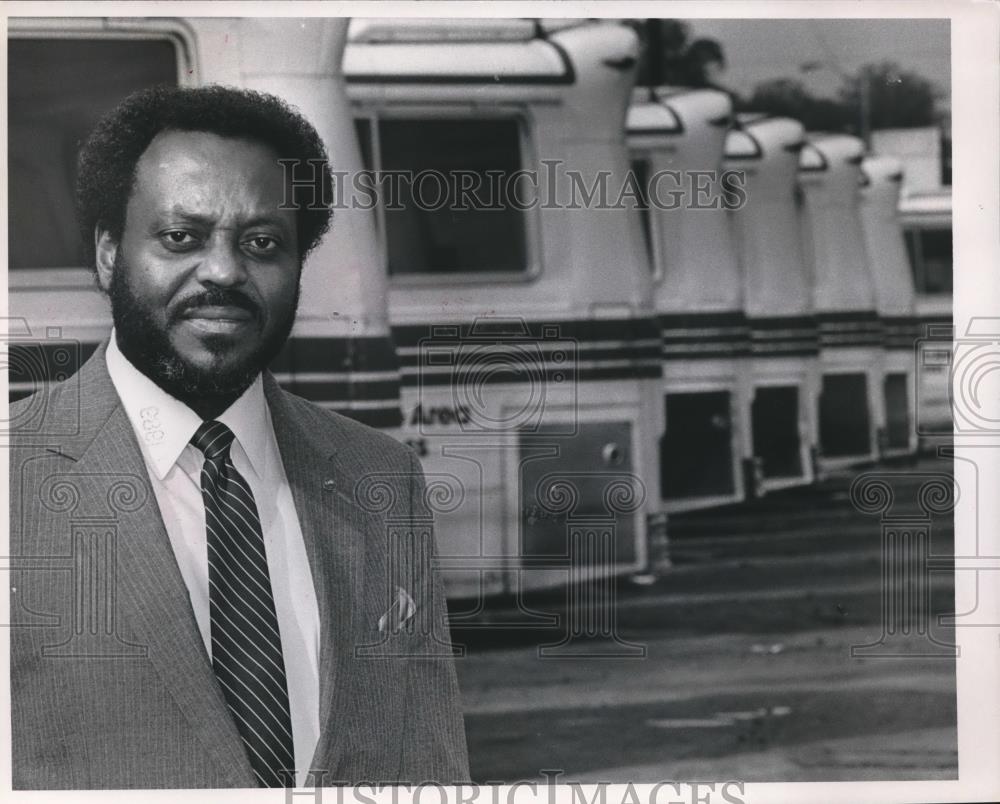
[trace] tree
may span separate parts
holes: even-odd
[[[939,124],[941,116],[935,105],[939,94],[932,82],[914,73],[903,71],[895,63],[866,64],[854,75],[841,74],[842,82],[836,99],[818,98],[812,95],[798,79],[785,78],[768,81],[756,86],[749,101],[740,107],[740,111],[752,111],[795,118],[802,122],[807,130],[839,132],[860,135],[863,117],[867,114],[867,129],[921,127]],[[822,62],[811,62],[799,67],[804,71],[830,68]],[[868,93],[867,111],[862,109],[862,87]]]
[[[689,26],[678,20],[652,18],[633,21],[643,43],[637,84],[648,86],[670,85],[692,87],[715,87],[714,78],[719,71],[725,68],[725,58],[721,45],[714,39],[704,37],[689,42]]]
[[[770,115],[789,117],[801,121],[807,130],[818,131],[845,132],[851,129],[853,124],[850,110],[843,102],[829,99],[816,98],[810,94],[800,80],[783,78],[768,81],[756,86],[749,101],[740,105],[740,111],[762,112]]]
[[[870,129],[924,127],[941,123],[941,115],[936,106],[940,93],[931,81],[915,73],[904,71],[896,64],[889,61],[876,64],[868,64],[861,68],[854,80],[844,83],[839,93],[842,103],[849,108],[857,120],[861,102],[861,81],[865,82],[868,94],[869,124]]]

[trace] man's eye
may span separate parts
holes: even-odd
[[[191,233],[181,230],[170,230],[161,235],[168,246],[189,246],[194,244],[195,240]]]
[[[270,253],[276,250],[278,246],[278,242],[270,236],[259,235],[251,238],[247,241],[247,245],[254,251],[258,253]]]

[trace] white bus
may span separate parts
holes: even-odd
[[[790,118],[741,115],[726,139],[724,167],[745,173],[747,201],[733,211],[736,245],[742,268],[744,310],[749,320],[750,334],[746,396],[751,400],[749,444],[746,452],[761,462],[762,487],[766,490],[810,483],[814,478],[814,451],[817,441],[818,357],[819,347],[812,279],[803,241],[805,199],[798,183],[799,157],[806,140],[802,124]]]
[[[899,215],[904,234],[915,290],[915,309],[919,338],[915,359],[917,432],[922,444],[933,443],[927,440],[951,435],[953,426],[950,387],[950,359],[953,333],[952,314],[953,270],[952,223],[952,196],[950,186],[931,191],[905,193],[900,200]]]
[[[10,289],[11,338],[8,356],[11,399],[27,396],[42,382],[67,377],[110,331],[110,312],[84,260],[72,206],[76,148],[98,119],[132,91],[160,84],[190,86],[219,83],[273,92],[297,106],[319,130],[334,163],[346,170],[360,170],[361,159],[339,70],[347,31],[347,19],[315,19],[305,25],[294,19],[17,18],[9,20],[9,83]],[[368,210],[338,209],[334,228],[309,258],[303,273],[301,302],[293,336],[271,369],[286,387],[311,400],[375,426],[394,427],[400,422],[399,372],[389,332],[385,280],[378,257],[374,215]]]
[[[750,333],[743,307],[743,284],[734,236],[731,207],[740,199],[721,173],[726,139],[732,120],[732,104],[728,95],[716,90],[636,89],[626,124],[633,173],[644,188],[643,237],[653,266],[654,302],[662,334],[663,378],[662,395],[666,430],[660,445],[660,494],[667,510],[675,511],[729,503],[745,497],[745,481],[755,477],[744,472],[749,430],[750,401],[746,394]],[[734,172],[729,178],[739,182],[739,174]]]
[[[917,448],[914,375],[915,360],[914,347],[918,333],[915,316],[915,295],[913,278],[904,242],[899,213],[900,188],[903,177],[902,164],[895,158],[883,156],[869,156],[862,161],[861,217],[865,244],[874,281],[876,308],[883,328],[883,395],[885,414],[885,425],[880,444],[882,454],[889,456],[911,453]]]
[[[812,135],[800,154],[799,175],[805,201],[804,239],[814,285],[814,303],[819,327],[821,384],[818,409],[819,465],[822,470],[873,460],[877,457],[878,434],[884,427],[883,401],[880,391],[882,384],[882,333],[875,300],[875,290],[859,212],[861,166],[865,145],[860,139],[845,135]]]
[[[347,86],[367,166],[384,176],[400,176],[398,189],[381,184],[377,222],[389,286],[390,316],[402,372],[403,424],[400,436],[418,450],[429,478],[447,492],[437,519],[439,548],[449,594],[466,598],[564,584],[580,572],[604,577],[638,570],[647,564],[648,521],[660,522],[656,443],[661,434],[659,334],[651,307],[651,279],[635,204],[617,203],[628,174],[628,157],[622,134],[639,51],[634,30],[617,22],[563,22],[555,29],[525,20],[357,20],[353,21],[344,63]]]

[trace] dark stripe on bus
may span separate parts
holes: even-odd
[[[938,339],[946,338],[950,339],[954,337],[954,323],[951,315],[924,315],[915,318],[921,337],[928,337]]]
[[[919,320],[913,316],[882,317],[883,339],[883,344],[886,349],[893,350],[913,350],[920,335],[920,329]]]
[[[750,319],[751,329],[751,354],[755,357],[809,357],[819,355],[819,335],[817,319],[813,316],[801,316],[770,316]]]
[[[659,329],[655,317],[627,319],[581,319],[534,321],[494,318],[452,323],[430,323],[392,326],[392,337],[398,347],[411,347],[438,342],[448,345],[457,341],[470,344],[504,341],[514,344],[537,343],[548,348],[561,339],[580,342],[591,341],[655,340],[659,338]]]
[[[394,371],[398,369],[395,350],[392,341],[387,337],[366,337],[362,338],[293,338],[288,341],[282,351],[270,366],[271,371],[279,373],[322,372],[369,372]],[[84,343],[68,340],[28,343],[13,342],[9,346],[9,374],[11,382],[48,381],[60,381],[76,371],[98,346],[96,342]]]
[[[368,423],[378,421],[382,427],[396,427],[403,421],[399,404],[399,380],[394,376],[387,379],[351,381],[351,373],[398,372],[398,364],[392,342],[388,337],[366,337],[362,338],[292,338],[270,367],[272,371],[295,374],[304,373],[349,375],[344,378],[307,380],[295,377],[281,386],[314,402],[338,403],[353,402],[385,402],[386,409],[361,410],[333,407],[339,412],[356,420]],[[10,343],[9,348],[9,402],[25,398],[47,382],[61,382],[73,374],[97,348],[97,342],[83,343],[67,340],[36,343]]]
[[[497,385],[542,382],[555,386],[564,383],[621,380],[637,380],[658,379],[662,378],[662,365],[659,360],[651,364],[638,363],[632,366],[581,369],[576,371],[555,368],[514,370],[501,372],[478,369],[436,373],[428,372],[418,372],[403,375],[402,380],[403,387],[426,386],[471,385]]]
[[[662,376],[659,326],[654,317],[631,319],[528,321],[518,318],[491,318],[452,323],[430,323],[392,327],[393,338],[402,351],[399,361],[404,370],[403,384],[408,387],[419,384],[440,385],[482,381],[491,384],[534,382],[595,381],[643,379],[657,379]],[[612,347],[606,341],[620,342]]]
[[[659,317],[662,336],[662,353],[664,360],[679,360],[741,357],[750,353],[750,321],[742,311],[725,312],[666,314]]]
[[[530,343],[510,348],[495,349],[489,344],[468,342],[451,350],[443,346],[422,348],[400,356],[401,367],[405,369],[454,370],[460,366],[468,368],[489,366],[494,367],[510,365],[532,368],[540,366],[546,366],[554,369],[562,367],[576,368],[578,364],[630,361],[655,360],[660,357],[661,350],[659,342],[637,347],[625,346],[610,348],[576,348],[572,345],[559,349],[546,349]]]
[[[949,315],[938,315],[914,316],[900,316],[883,318],[884,338],[884,348],[888,350],[903,350],[914,351],[922,341],[931,341],[950,344],[954,336],[953,318]]]
[[[818,314],[820,344],[821,348],[832,348],[881,347],[884,339],[881,321],[876,311],[860,311],[826,312]]]
[[[271,371],[278,373],[358,372],[380,372],[397,370],[398,366],[395,349],[390,337],[325,338],[321,337],[291,338],[270,366]]]
[[[338,402],[352,400],[379,401],[377,400],[398,401],[400,385],[398,379],[373,381],[353,381],[349,379],[335,381],[318,379],[314,380],[304,380],[298,377],[287,380],[283,379],[280,383],[283,388],[307,400],[318,402]]]

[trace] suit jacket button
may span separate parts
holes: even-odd
[[[323,480],[323,486],[324,490],[329,491],[333,491],[335,487],[335,483],[333,479],[327,479]]]

